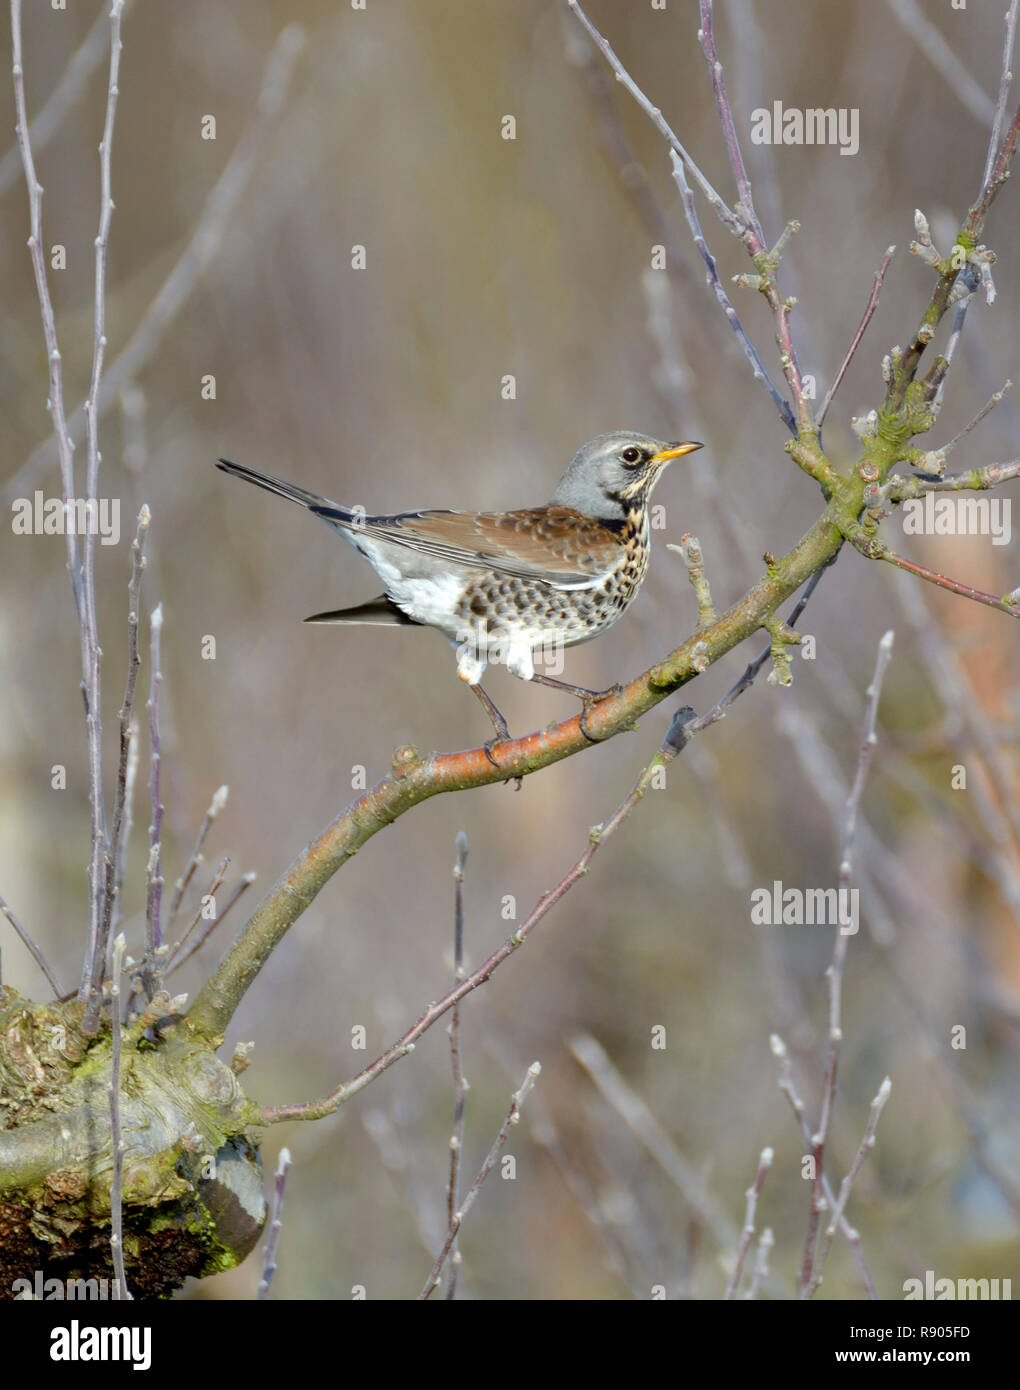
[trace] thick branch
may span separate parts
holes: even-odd
[[[421,757],[412,746],[396,750],[392,772],[343,811],[299,856],[271,889],[212,978],[203,986],[188,1016],[189,1026],[209,1039],[222,1034],[245,993],[278,943],[327,882],[371,837],[414,806],[435,795],[524,776],[592,746],[577,717],[496,747],[497,767],[483,748]],[[835,500],[794,548],[713,624],[691,635],[681,646],[588,712],[585,721],[589,732],[598,742],[615,736],[761,627],[764,619],[834,558],[842,544]]]

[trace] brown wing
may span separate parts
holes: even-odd
[[[596,583],[618,562],[621,540],[616,531],[568,507],[551,506],[503,513],[475,513],[424,511],[385,517],[367,517],[359,528],[367,536],[403,546],[460,565],[492,568],[501,573],[527,579],[539,579],[556,588],[583,588]]]

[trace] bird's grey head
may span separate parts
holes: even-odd
[[[587,516],[603,521],[624,521],[631,511],[645,503],[664,467],[673,459],[703,447],[695,442],[670,443],[658,440],[636,431],[616,431],[603,434],[582,446],[575,455],[553,495],[552,502],[575,509]]]

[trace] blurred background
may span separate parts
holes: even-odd
[[[128,6],[114,150],[107,331],[111,394],[102,425],[101,495],[122,499],[120,545],[96,548],[110,797],[125,663],[129,545],[140,503],[153,509],[143,610],[163,602],[163,874],[172,886],[215,788],[230,785],[183,920],[221,855],[259,879],[175,987],[194,991],[275,876],[407,741],[424,752],[476,745],[490,734],[443,641],[428,631],[302,627],[306,614],[371,598],[380,587],[367,565],[315,520],[214,470],[221,453],[377,513],[425,506],[491,509],[544,502],[579,444],[613,427],[707,442],[664,477],[650,578],[624,623],[568,657],[565,679],[598,688],[635,675],[680,643],[698,617],[681,559],[665,545],[699,535],[717,607],[733,602],[818,516],[818,492],[783,452],[785,432],[704,281],[660,138],[554,0],[430,0],[353,8],[315,0]],[[910,1276],[1017,1279],[1020,863],[1016,749],[1020,663],[1010,619],[844,552],[799,624],[818,639],[815,661],[795,659],[792,689],[759,683],[677,761],[527,944],[463,1005],[462,1052],[470,1084],[463,1172],[470,1183],[531,1060],[543,1073],[509,1145],[517,1176],[491,1176],[463,1231],[460,1296],[485,1299],[721,1297],[761,1148],[777,1153],[757,1214],[775,1236],[769,1297],[792,1293],[809,1214],[801,1134],[778,1083],[769,1034],[783,1036],[812,1126],[821,1094],[831,928],[753,926],[752,888],[835,884],[867,686],[883,631],[897,632],[858,840],[862,930],[848,945],[839,1087],[825,1169],[837,1185],[852,1159],[883,1076],[893,1091],[848,1209],[880,1294],[897,1299]],[[897,244],[877,314],[830,411],[825,443],[839,468],[855,457],[849,421],[880,403],[882,353],[909,340],[932,288],[931,271],[907,251],[920,206],[943,253],[979,188],[1001,62],[1001,6],[759,4],[722,0],[715,33],[767,236],[800,219],[781,270],[802,366],[824,395],[854,333],[886,247]],[[226,1041],[256,1040],[246,1091],[267,1105],[322,1095],[381,1051],[450,985],[454,836],[468,830],[466,952],[477,965],[569,868],[656,749],[678,704],[709,708],[761,647],[748,642],[624,735],[525,781],[432,799],[372,840],[321,894],[259,976]],[[284,1143],[293,1155],[274,1298],[410,1297],[443,1239],[452,1096],[445,1025],[334,1118],[267,1133],[267,1173]],[[61,537],[19,537],[0,527],[0,891],[41,943],[68,989],[77,982],[85,923],[88,814],[78,646]],[[106,52],[93,40],[98,65],[37,152],[46,245],[66,246],[67,269],[51,272],[69,414],[87,392]],[[25,184],[11,155],[0,168],[5,310],[0,326],[3,501],[60,491],[48,437],[46,359],[28,255]],[[736,200],[690,0],[665,8],[591,0],[588,13],[728,201]],[[999,300],[974,302],[931,446],[948,441],[1018,369],[1017,189],[1007,186],[988,223]],[[27,102],[38,114],[104,9],[30,6],[24,20]],[[904,538],[898,513],[882,529],[893,548],[996,594],[1018,584],[1015,549],[980,538]],[[750,145],[750,112],[773,103],[860,109],[860,150]],[[575,713],[574,701],[493,671],[486,685],[518,733]],[[1009,397],[949,458],[953,470],[1016,457],[1020,428]],[[148,804],[142,756],[124,909],[132,942],[141,941]],[[736,307],[776,380],[781,378],[765,303],[733,287]],[[260,1273],[254,1256],[240,1269],[188,1287],[191,1298],[252,1297]],[[46,984],[5,925],[3,980],[41,998]],[[861,1298],[855,1263],[837,1240],[819,1297]],[[743,250],[700,203],[723,281],[749,268]],[[278,70],[288,24],[306,35],[285,82]],[[627,1123],[618,1086],[645,1108]],[[67,791],[50,790],[56,763],[68,767]],[[666,245],[667,271],[650,271],[654,245]]]

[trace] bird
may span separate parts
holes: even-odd
[[[484,748],[493,763],[493,748],[511,738],[507,721],[479,683],[490,661],[503,661],[511,675],[568,692],[582,701],[581,730],[590,739],[584,720],[594,703],[612,693],[576,686],[536,671],[534,660],[595,638],[614,624],[631,605],[646,574],[649,554],[649,498],[667,464],[704,446],[696,441],[665,442],[635,431],[610,431],[588,441],[576,452],[547,505],[511,511],[416,510],[388,515],[368,515],[252,467],[220,457],[218,468],[307,509],[340,534],[375,569],[385,592],[360,605],[311,615],[307,623],[427,626],[440,630],[455,648],[458,674],[482,702],[496,735]]]

